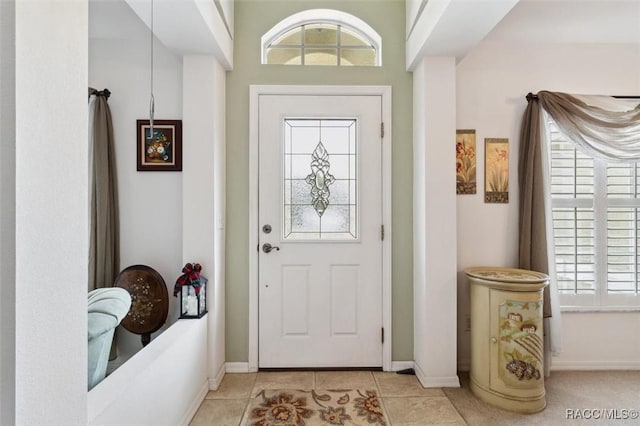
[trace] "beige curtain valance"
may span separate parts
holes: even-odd
[[[632,109],[624,110],[615,110],[605,109],[590,102],[588,95],[579,98],[565,93],[542,91],[536,95],[541,108],[547,112],[557,125],[560,131],[570,139],[582,151],[596,158],[604,158],[611,161],[618,161],[635,162],[640,160],[640,104],[636,104]],[[618,101],[608,98],[623,106],[628,106],[628,102]]]

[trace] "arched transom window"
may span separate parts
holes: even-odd
[[[299,65],[368,66],[381,66],[381,39],[377,32],[363,21],[352,15],[340,11],[324,9],[316,9],[302,12],[292,15],[278,23],[262,37],[262,64]]]

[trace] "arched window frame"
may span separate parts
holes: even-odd
[[[375,51],[375,61],[374,66],[382,66],[382,38],[372,27],[362,20],[348,13],[330,9],[313,9],[294,14],[284,19],[278,23],[263,35],[261,39],[261,64],[267,64],[267,52],[272,43],[287,32],[295,28],[311,24],[329,24],[338,25],[347,29],[359,35],[373,47]]]

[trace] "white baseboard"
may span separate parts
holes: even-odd
[[[414,361],[392,361],[392,366],[391,371],[398,371],[407,369],[414,368]]]
[[[209,378],[208,382],[209,390],[217,390],[219,387],[224,377],[226,370],[226,364],[222,363],[216,374],[214,378]]]
[[[202,386],[196,398],[192,402],[180,423],[183,426],[188,426],[195,415],[206,396],[209,390],[209,387],[207,381],[205,381]]]
[[[249,363],[247,362],[227,362],[226,365],[226,372],[229,373],[248,373],[250,372],[249,367]]]
[[[428,388],[436,388],[443,387],[458,388],[460,387],[460,383],[457,375],[449,376],[427,376],[417,363],[416,365],[415,363],[414,368],[417,377],[423,387]]]
[[[640,361],[624,362],[598,361],[568,361],[552,360],[551,367],[551,371],[586,371],[609,370],[640,370]]]

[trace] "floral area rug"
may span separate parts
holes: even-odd
[[[386,426],[389,424],[383,410],[381,400],[375,390],[313,390],[309,391],[291,390],[263,390],[251,401],[243,422],[243,426],[292,426],[341,425],[349,426],[372,425]]]

